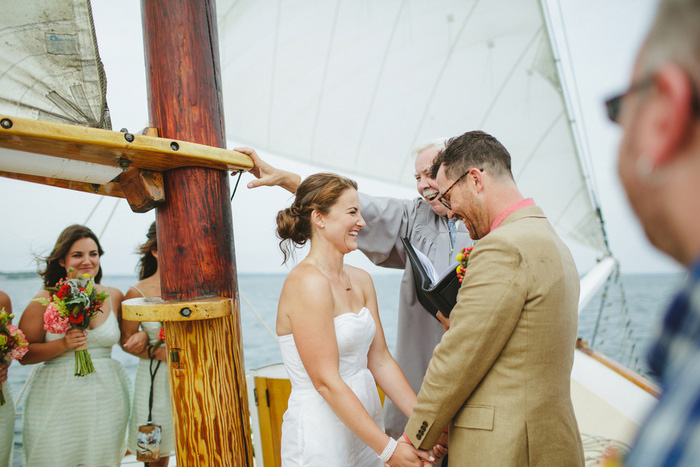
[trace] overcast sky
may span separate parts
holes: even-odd
[[[619,129],[605,119],[602,104],[604,98],[625,88],[628,83],[633,60],[653,14],[655,0],[550,1],[553,23],[563,23],[565,36],[558,27],[557,40],[562,53],[570,52],[574,76],[567,76],[567,88],[576,93],[586,128],[586,142],[592,156],[595,180],[606,223],[611,249],[621,262],[624,272],[663,272],[680,270],[677,266],[652,248],[646,240],[626,201],[615,171]],[[133,214],[125,201],[0,178],[3,219],[10,220],[0,225],[0,272],[36,270],[34,256],[48,253],[59,232],[70,223],[86,223],[99,235],[106,253],[102,261],[106,274],[132,274],[138,257],[133,253],[154,218],[154,213]],[[92,1],[101,56],[108,76],[108,102],[115,131],[125,127],[134,133],[148,125],[139,0],[101,1]],[[291,201],[288,193],[280,189],[249,190],[244,186],[251,176],[245,173],[232,204],[238,272],[282,272],[287,270],[279,266],[281,258],[274,235],[274,215]],[[362,190],[379,195],[413,197],[415,192],[356,177]],[[319,169],[267,156],[273,164],[308,175]],[[349,255],[348,262],[367,268],[373,273],[378,273],[360,253]],[[579,268],[585,270],[584,259]]]

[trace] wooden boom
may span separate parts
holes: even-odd
[[[142,135],[9,116],[0,114],[0,176],[81,191],[85,191],[109,196],[126,197],[134,209],[131,194],[132,181],[139,176],[148,178],[149,174],[185,167],[205,167],[229,171],[247,170],[254,166],[249,156],[217,147],[176,139],[158,137],[155,130]],[[67,160],[82,162],[122,172],[118,179],[102,183],[92,183],[79,179],[69,179],[52,176],[44,161],[51,163],[53,158],[58,168]],[[46,156],[37,164],[43,172],[39,174],[17,171],[12,163],[14,158],[29,160],[35,155]]]

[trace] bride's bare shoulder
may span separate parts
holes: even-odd
[[[316,267],[309,263],[300,263],[292,269],[285,280],[283,288],[292,288],[304,290],[307,289],[315,289],[328,287],[330,290],[330,284],[328,278]]]
[[[359,282],[364,285],[374,284],[373,283],[371,276],[368,272],[363,269],[349,265],[345,265],[345,269],[350,276],[353,281]]]

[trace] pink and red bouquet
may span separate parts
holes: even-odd
[[[22,331],[18,328],[10,323],[14,315],[8,313],[3,307],[0,311],[0,359],[5,360],[8,358],[14,360],[19,360],[28,352],[28,344]],[[0,386],[0,406],[4,405],[6,401]]]
[[[104,302],[109,295],[107,291],[97,292],[95,287],[94,280],[85,274],[72,279],[61,279],[54,287],[46,288],[51,294],[51,299],[39,298],[34,300],[47,306],[44,315],[44,329],[49,332],[57,334],[65,334],[70,328],[87,329],[92,319],[101,309]],[[75,376],[83,376],[95,372],[91,359],[87,350],[87,344],[75,349]]]

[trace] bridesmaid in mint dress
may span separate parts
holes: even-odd
[[[148,407],[151,382],[149,367],[150,363],[148,347],[156,343],[162,322],[141,322],[122,320],[122,347],[126,351],[140,358],[135,379],[134,398],[128,436],[127,448],[132,452],[136,452],[136,439],[139,425],[147,424],[148,418]],[[162,433],[159,462],[149,462],[149,467],[164,467],[168,465],[169,456],[175,456],[175,446],[168,372],[165,346],[163,345],[154,350],[151,346],[151,352],[155,360],[162,362],[156,372],[154,382],[154,397],[152,411],[152,422],[162,427]],[[160,297],[160,285],[156,231],[155,221],[149,228],[146,242],[138,248],[141,256],[137,269],[140,281],[126,292],[125,299],[144,297]]]
[[[43,329],[45,305],[32,301],[22,314],[19,326],[29,342],[29,351],[20,362],[24,364],[38,364],[31,379],[24,405],[23,446],[23,466],[113,466],[119,464],[125,453],[126,429],[129,416],[130,395],[128,378],[121,363],[111,358],[112,347],[119,342],[120,332],[118,319],[123,294],[118,289],[99,285],[102,274],[99,257],[104,253],[95,234],[89,228],[79,225],[71,225],[61,233],[50,255],[45,259],[46,267],[40,272],[45,286],[53,286],[71,270],[71,275],[86,274],[95,279],[97,291],[108,291],[109,295],[99,313],[92,320],[87,331],[72,328],[64,334],[53,334]],[[96,372],[80,377],[74,376],[74,348],[86,345]],[[43,289],[35,297],[49,298],[49,293]]]
[[[7,380],[8,374],[9,361],[5,362],[0,362],[0,383],[6,402],[3,406],[0,406],[0,465],[4,466],[11,465],[13,454],[13,440],[15,420],[15,409],[13,395],[10,389],[10,385]],[[4,292],[0,290],[0,310],[5,309],[8,313],[12,312],[11,302],[9,296]]]

